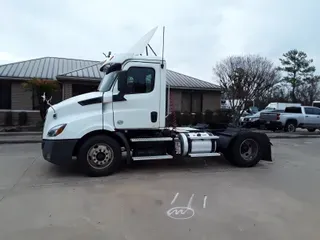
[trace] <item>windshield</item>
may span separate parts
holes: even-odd
[[[98,88],[98,91],[103,92],[110,91],[111,88],[113,84],[117,74],[120,71],[113,71],[115,72],[111,72],[105,75],[103,79],[101,81]]]

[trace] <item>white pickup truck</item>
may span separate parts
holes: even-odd
[[[284,112],[280,113],[281,112],[266,112],[260,114],[260,122],[265,125],[267,129],[273,130],[278,129],[283,129],[287,132],[295,132],[297,128],[304,128],[313,133],[316,129],[320,129],[320,108],[309,106],[302,106],[300,107],[287,107]]]

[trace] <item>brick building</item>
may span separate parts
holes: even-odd
[[[52,103],[56,103],[73,96],[88,92],[95,90],[103,77],[103,73],[98,70],[102,62],[97,61],[51,57],[45,57],[2,65],[0,65],[0,126],[3,122],[5,112],[10,111],[13,113],[13,117],[15,124],[17,121],[17,116],[19,112],[24,111],[28,113],[29,124],[39,120],[38,104],[32,93],[23,89],[22,83],[33,78],[45,79],[59,82],[61,89],[53,95]],[[203,112],[206,110],[215,110],[220,108],[221,91],[217,85],[188,76],[167,69],[167,84],[172,92],[173,100],[174,110],[178,111],[197,112]]]

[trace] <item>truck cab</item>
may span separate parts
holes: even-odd
[[[99,87],[98,90],[103,92],[103,102],[109,101],[112,95],[112,120],[114,129],[157,129],[165,127],[166,93],[166,63],[161,58],[153,57],[143,57],[138,56],[129,58],[122,62],[116,62],[104,64],[101,68],[106,74]],[[105,124],[109,124],[110,119]]]
[[[165,127],[165,117],[166,101],[165,97],[166,85],[166,73],[165,62],[159,58],[149,57],[135,57],[133,56],[122,62],[117,62],[117,57],[100,68],[106,74],[102,80],[96,92],[93,92],[81,95],[68,99],[48,109],[47,115],[47,119],[51,118],[56,111],[55,117],[53,122],[46,121],[44,128],[43,139],[47,138],[47,133],[54,125],[65,124],[65,120],[74,122],[73,128],[68,127],[61,133],[60,138],[63,138],[65,134],[70,135],[69,139],[74,138],[80,138],[88,131],[104,129],[110,131],[115,131],[115,129],[157,129]],[[81,114],[76,118],[71,115],[66,119],[65,113]],[[80,131],[76,131],[72,128],[84,129]]]

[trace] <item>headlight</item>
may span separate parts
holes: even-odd
[[[62,133],[65,128],[67,124],[61,124],[59,125],[58,125],[54,127],[49,130],[47,136],[52,137],[58,136],[58,135]]]

